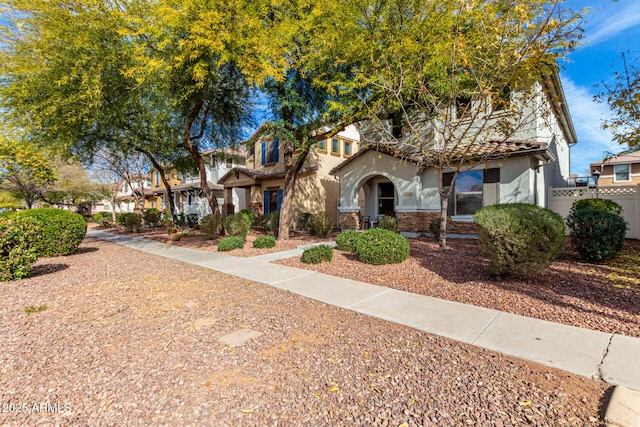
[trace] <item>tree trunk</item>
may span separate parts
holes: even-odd
[[[308,155],[311,146],[307,143],[303,152],[299,155],[294,164],[292,143],[284,140],[283,147],[283,157],[285,173],[284,181],[283,198],[280,211],[278,234],[277,240],[284,241],[289,239],[291,212],[294,198],[297,176]]]
[[[111,198],[112,210],[112,220],[114,225],[118,224],[117,223],[116,206],[118,205],[117,198],[117,193],[114,192]]]
[[[192,111],[187,120],[183,137],[183,147],[189,152],[193,159],[199,172],[201,190],[205,196],[211,209],[212,214],[220,213],[219,206],[216,198],[207,181],[205,164],[197,148],[191,143],[191,129],[194,122],[200,113],[204,105],[202,101],[198,101]]]
[[[445,191],[443,174],[441,169],[437,170],[438,176],[438,190],[440,198],[440,225],[439,248],[440,253],[444,253],[446,249],[447,239],[446,233],[447,233],[448,203],[454,188],[458,173],[456,171],[454,174],[448,190]]]
[[[175,203],[171,186],[162,167],[156,160],[151,153],[145,150],[137,148],[137,150],[145,155],[151,162],[153,166],[160,175],[162,181],[166,191],[169,204],[169,208],[172,220],[174,225],[178,225],[178,220]]]

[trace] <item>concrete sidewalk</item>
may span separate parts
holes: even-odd
[[[240,258],[213,252],[200,251],[155,242],[139,237],[116,235],[96,230],[89,230],[87,235],[114,242],[138,250],[197,265],[282,289],[329,304],[390,321],[417,329],[580,375],[640,391],[640,363],[636,360],[640,354],[640,339],[575,327],[420,295],[355,281],[307,270],[272,264],[271,260],[300,255],[301,249],[249,258]]]

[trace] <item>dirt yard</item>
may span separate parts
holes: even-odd
[[[88,238],[75,256],[38,260],[32,279],[0,284],[0,425],[81,425],[104,426],[141,425],[290,426],[294,425],[369,426],[522,426],[597,426],[610,389],[606,384],[484,350],[330,306],[266,286]],[[246,328],[262,334],[239,347],[230,347],[217,340],[222,336]],[[466,285],[466,272],[457,276],[440,276]]]

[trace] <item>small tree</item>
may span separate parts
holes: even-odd
[[[629,52],[622,54],[618,69],[614,71],[610,80],[601,82],[601,91],[594,99],[599,102],[606,102],[612,110],[613,118],[603,121],[602,128],[612,132],[614,140],[620,144],[627,147],[629,151],[636,151],[640,146],[640,69],[634,59],[629,57]]]
[[[534,0],[525,2],[449,1],[414,0],[409,2],[398,0],[386,2],[374,8],[363,7],[357,2],[347,2],[345,19],[341,20],[341,50],[333,56],[348,58],[358,65],[341,86],[345,93],[360,93],[362,107],[370,118],[363,130],[364,143],[384,145],[391,148],[397,156],[413,160],[419,169],[432,168],[437,171],[441,213],[440,250],[445,251],[448,204],[459,172],[467,170],[500,152],[503,144],[535,120],[550,113],[555,98],[541,104],[541,109],[531,100],[540,90],[540,82],[548,82],[555,71],[555,61],[573,48],[580,36],[578,25],[580,14],[563,8],[561,0]],[[445,185],[444,172],[453,172],[453,178]]]

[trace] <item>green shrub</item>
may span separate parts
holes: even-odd
[[[339,249],[346,252],[350,252],[355,253],[358,242],[359,242],[361,233],[354,230],[346,230],[336,236],[336,244]]]
[[[28,218],[33,220],[35,224],[40,226],[41,232],[33,235],[30,239],[31,246],[35,251],[37,257],[50,257],[64,255],[69,255],[75,253],[86,234],[87,224],[83,217],[79,214],[66,210],[50,208],[43,208],[41,209],[31,209],[18,212],[15,217],[18,219]]]
[[[610,211],[593,209],[581,209],[573,212],[567,218],[567,224],[570,230],[571,240],[572,245],[584,260],[591,262],[597,262],[606,259],[615,257],[619,251],[623,248],[627,225],[623,218],[619,215]]]
[[[379,228],[375,228],[360,233],[360,237],[356,249],[356,255],[358,260],[368,264],[379,265],[395,263],[400,263],[407,259],[410,249],[408,240],[403,236],[390,230]]]
[[[331,246],[324,244],[318,245],[305,249],[301,257],[301,262],[309,264],[318,264],[324,261],[331,261],[333,257],[333,249]]]
[[[263,226],[267,232],[272,232],[277,233],[279,226],[280,211],[274,211],[263,217]]]
[[[312,214],[308,212],[301,212],[298,216],[296,223],[296,230],[304,232],[311,233],[311,226],[310,222],[313,215],[314,214]]]
[[[246,215],[248,218],[250,222],[250,226],[254,226],[253,225],[255,221],[255,214],[252,210],[248,209],[243,209],[239,211],[241,212],[239,213]]]
[[[569,215],[579,210],[592,209],[598,210],[602,210],[614,213],[620,215],[622,211],[622,207],[614,201],[606,199],[594,198],[588,199],[583,199],[575,201],[572,206]]]
[[[101,212],[94,214],[90,217],[95,223],[102,227],[104,227],[110,224],[112,219],[112,214],[108,212]]]
[[[264,235],[256,238],[253,243],[253,247],[256,248],[271,248],[276,246],[276,240],[274,236],[264,236]]]
[[[397,223],[395,218],[390,216],[385,216],[379,221],[378,226],[379,228],[386,229],[397,233],[398,228]]]
[[[222,219],[219,213],[210,214],[203,217],[200,222],[200,231],[204,234],[206,239],[213,239],[221,234],[222,230]]]
[[[116,215],[116,220],[117,224],[121,225],[122,227],[126,227],[126,223],[128,215],[129,216],[133,214],[131,213],[120,213]]]
[[[144,219],[146,224],[154,227],[161,223],[161,213],[158,209],[154,208],[149,208],[151,209],[147,209],[144,213]]]
[[[429,223],[429,231],[438,242],[440,238],[441,218],[434,218],[436,219],[432,219]]]
[[[187,226],[191,228],[195,228],[198,224],[198,215],[194,213],[190,214],[185,215],[185,217],[184,221]]]
[[[250,230],[251,224],[248,216],[242,213],[238,213],[234,214],[228,215],[223,219],[223,226],[226,234],[233,236],[238,236],[244,239]]]
[[[485,206],[475,214],[475,222],[478,226],[479,240],[482,251],[489,259],[489,274],[495,277],[501,277],[513,274],[526,274],[543,270],[563,252],[565,243],[565,231],[563,219],[559,214],[532,204],[514,203]]]
[[[125,224],[126,230],[129,232],[139,233],[142,229],[142,215],[133,213],[131,213],[126,217]]]
[[[36,251],[31,246],[30,242],[34,241],[38,235],[42,233],[42,227],[30,218],[16,219],[0,218],[0,281],[18,280],[30,276],[32,265],[36,260]]]
[[[310,227],[310,234],[325,238],[329,236],[333,230],[334,222],[333,215],[329,212],[324,211],[315,214],[311,216],[309,223]]]
[[[229,236],[231,237],[226,237],[220,240],[218,244],[218,251],[230,251],[234,249],[238,249],[243,248],[245,242],[243,238],[238,236]]]

